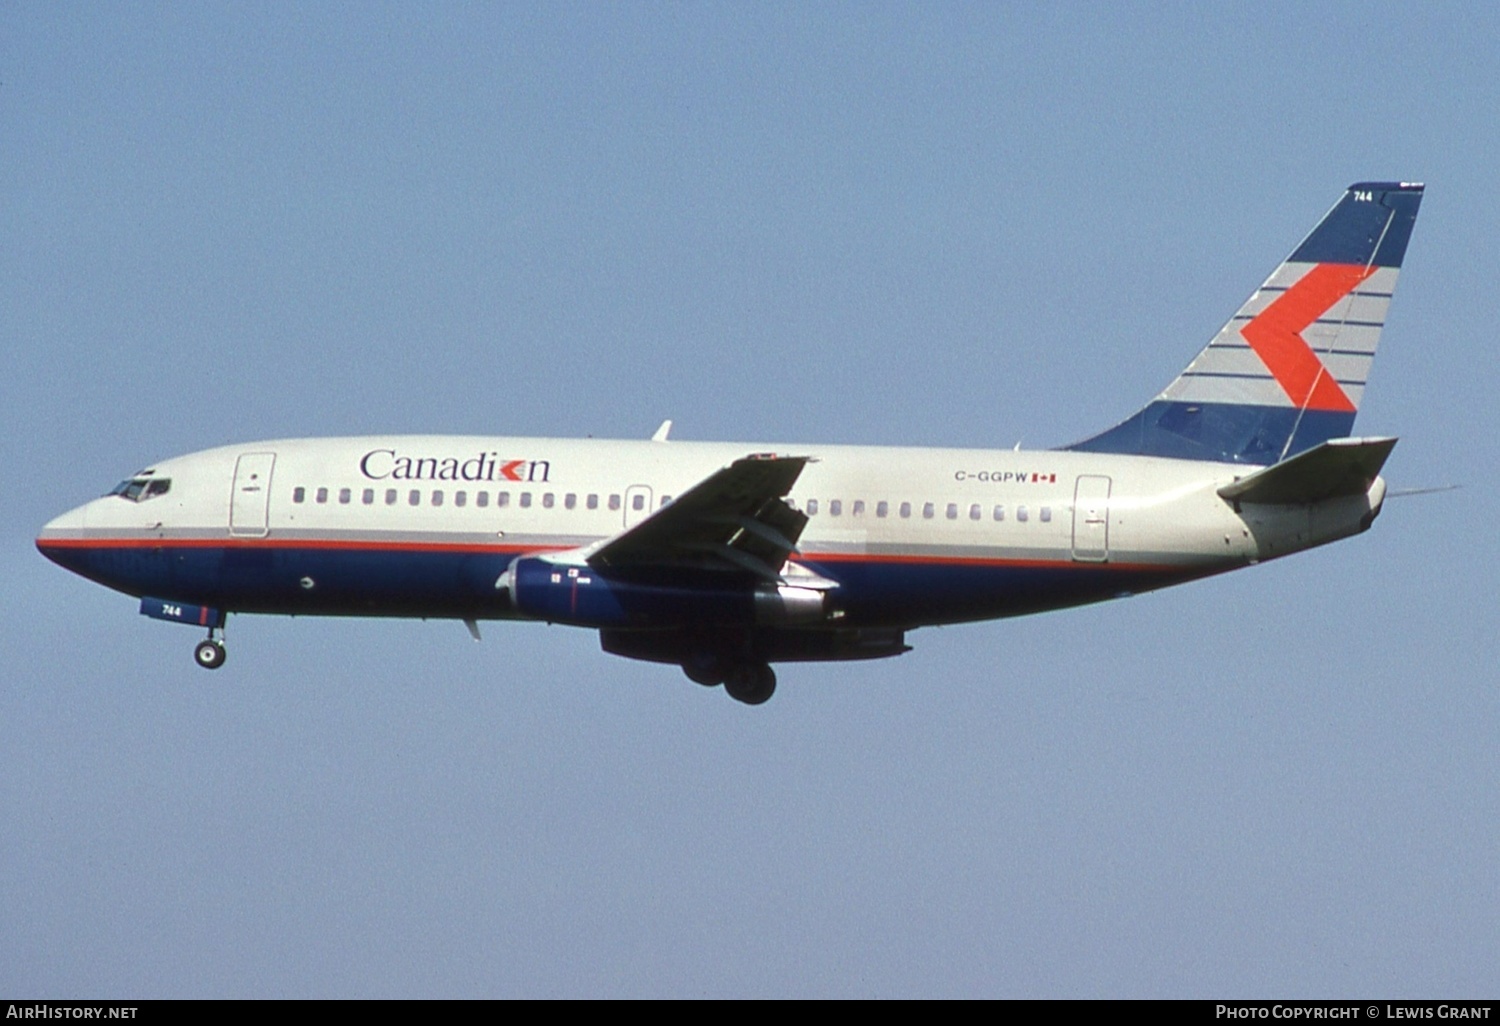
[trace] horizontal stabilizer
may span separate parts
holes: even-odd
[[[1234,502],[1288,505],[1319,502],[1330,499],[1367,493],[1396,443],[1396,438],[1338,438],[1329,440],[1296,456],[1248,475],[1218,489],[1219,496]]]

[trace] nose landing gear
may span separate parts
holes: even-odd
[[[195,649],[194,655],[197,665],[206,669],[216,669],[222,666],[226,660],[227,654],[224,643],[211,632],[209,637],[198,644]]]
[[[194,656],[196,664],[206,669],[216,669],[222,666],[226,659],[225,644],[219,636],[227,620],[227,613],[220,608],[191,604],[171,599],[163,599],[146,596],[141,599],[140,614],[165,621],[197,625],[208,629],[208,637],[196,646]]]

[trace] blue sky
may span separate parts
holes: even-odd
[[[1500,812],[1497,695],[1494,364],[1500,20],[1484,6],[1392,5],[108,5],[0,4],[0,456],[4,457],[0,717],[0,992],[41,996],[982,995],[1005,996],[1492,996],[1500,979]],[[886,663],[787,667],[774,702],[749,710],[664,668],[605,657],[586,631],[496,624],[478,646],[453,622],[236,618],[229,666],[211,677],[191,665],[192,632],[136,616],[134,602],[63,573],[31,547],[39,525],[155,459],[237,440],[396,431],[645,437],[667,416],[681,438],[990,446],[1065,444],[1119,420],[1166,384],[1353,180],[1425,180],[1429,187],[1358,427],[1403,437],[1386,470],[1394,488],[1463,483],[1461,492],[1392,501],[1370,534],[1287,561],[1125,602],[1016,621],[917,632],[914,652]]]

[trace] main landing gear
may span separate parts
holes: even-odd
[[[740,663],[731,669],[724,682],[725,691],[733,698],[748,705],[757,705],[762,704],[771,698],[776,688],[776,674],[768,663]]]
[[[776,674],[768,663],[751,661],[727,662],[714,657],[699,657],[683,663],[683,671],[690,680],[705,686],[714,686],[722,683],[728,696],[748,705],[758,705],[770,700],[776,689]]]
[[[227,654],[224,642],[216,636],[215,631],[211,630],[208,638],[202,641],[196,646],[194,654],[196,664],[205,669],[216,669],[222,666],[226,660]]]

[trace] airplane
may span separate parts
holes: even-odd
[[[1011,617],[1131,595],[1262,562],[1364,532],[1381,512],[1387,486],[1379,474],[1397,439],[1350,435],[1423,193],[1421,183],[1356,182],[1175,380],[1143,408],[1112,428],[1068,446],[1039,451],[671,441],[669,420],[648,440],[409,436],[277,440],[223,447],[157,462],[98,498],[46,523],[35,543],[44,556],[79,575],[140,599],[141,614],[206,629],[195,662],[211,670],[225,663],[224,630],[229,613],[453,618],[478,641],[481,620],[534,620],[595,629],[606,653],[680,666],[688,678],[754,706],[777,688],[773,663],[887,658],[910,651],[905,635],[919,627]]]

